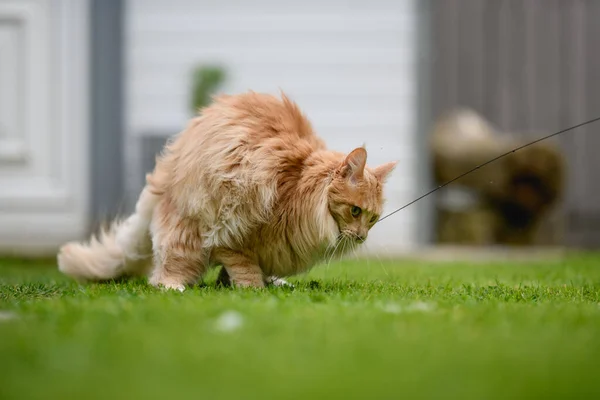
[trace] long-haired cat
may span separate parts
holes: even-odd
[[[152,285],[181,290],[197,281],[211,267],[223,265],[222,279],[237,286],[263,287],[270,277],[283,277],[306,271],[332,252],[338,255],[364,242],[371,227],[376,223],[381,212],[383,183],[396,164],[392,162],[373,168],[366,167],[367,152],[360,147],[346,155],[328,150],[322,140],[315,135],[309,122],[294,103],[282,94],[282,98],[252,92],[233,96],[220,96],[189,123],[186,129],[167,145],[157,160],[155,170],[147,176],[147,183],[138,200],[134,214],[123,221],[114,221],[110,228],[88,243],[66,243],[58,254],[59,270],[80,280],[105,280],[127,275],[148,273]]]

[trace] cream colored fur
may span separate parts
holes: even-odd
[[[64,245],[58,255],[59,270],[64,273],[80,280],[105,280],[112,279],[129,274],[135,275],[142,274],[146,271],[151,255],[151,238],[149,234],[149,228],[152,218],[154,208],[159,200],[159,196],[153,195],[146,187],[142,192],[136,206],[135,212],[125,220],[113,222],[109,228],[101,231],[98,237],[92,237],[89,243],[83,244],[74,242]]]
[[[230,282],[238,286],[262,286],[267,283],[283,284],[278,278],[305,271],[326,258],[341,255],[361,243],[381,212],[383,182],[396,163],[388,163],[376,168],[366,167],[366,151],[360,147],[347,155],[327,150],[323,141],[315,135],[309,122],[290,99],[250,92],[245,94],[219,97],[166,146],[138,201],[135,213],[122,222],[116,222],[106,231],[86,244],[68,243],[59,251],[58,260],[60,271],[77,278],[89,280],[112,279],[124,275],[145,273],[151,259],[150,284],[181,290],[197,281],[209,267],[223,265],[223,282]]]

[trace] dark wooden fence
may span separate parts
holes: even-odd
[[[534,138],[568,127],[600,115],[600,0],[432,0],[432,57],[433,63],[432,106],[434,119],[446,110],[458,106],[472,107],[501,129]],[[600,247],[600,122],[566,134],[558,139],[567,157],[569,171],[566,197],[560,209],[565,225],[565,242],[571,245],[589,247]]]

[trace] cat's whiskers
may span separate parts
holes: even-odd
[[[338,260],[343,253],[343,250],[345,246],[346,241],[346,237],[345,235],[341,235],[339,242],[334,251],[330,260],[330,264],[335,259],[336,262]]]
[[[378,259],[380,266],[384,272],[387,277],[391,276],[390,275],[388,271],[385,267],[384,263],[379,254],[379,252],[375,252],[375,254]],[[386,247],[386,251],[388,250],[387,248],[384,244],[384,247]]]
[[[334,241],[333,243],[329,243],[326,247],[322,257],[322,259],[326,262],[327,259],[330,251],[333,247],[335,243]]]
[[[371,259],[370,255],[367,254],[364,258],[366,259],[367,266],[369,270],[369,272],[372,268],[371,263]]]
[[[328,268],[335,256],[336,259],[344,254],[346,249],[346,245],[348,244],[351,239],[350,237],[349,239],[347,232],[342,232],[339,237],[338,242],[333,251],[329,260],[329,263],[327,264]],[[338,253],[338,249],[340,250]]]
[[[329,266],[334,256],[338,246],[339,246],[342,236],[341,232],[336,238],[335,242],[334,243],[329,245],[328,248],[332,250],[331,251],[328,256],[326,251],[325,257],[327,270],[328,268],[329,270]]]
[[[350,237],[346,236],[343,239],[342,247],[340,253],[340,257],[342,257],[345,253],[346,255],[346,249],[347,245],[351,242],[352,239]]]
[[[330,257],[332,257],[335,252],[335,250],[340,243],[341,237],[342,239],[342,235],[340,232],[336,237],[334,242],[332,243],[328,246],[329,250],[329,253],[327,253],[325,258],[326,262]]]
[[[343,237],[343,242],[341,252],[340,252],[342,255],[351,250],[356,258],[358,258],[357,249],[357,248],[356,244],[359,239],[359,235],[352,231],[346,231],[343,233],[345,233]]]
[[[344,246],[343,244],[341,253],[342,255],[346,254],[346,248],[349,244],[350,243],[350,239],[346,239],[345,241],[344,239]]]
[[[353,254],[356,260],[357,259],[358,261],[359,257],[358,251],[356,246],[353,246],[352,248]]]

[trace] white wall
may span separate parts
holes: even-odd
[[[417,193],[416,170],[419,165],[415,146],[417,127],[417,79],[416,75],[417,11],[415,0],[329,0],[325,1],[245,0],[211,1],[207,0],[127,0],[126,48],[127,128],[131,167],[136,180],[143,172],[135,169],[140,144],[134,139],[144,135],[163,135],[179,132],[189,117],[190,74],[195,65],[205,63],[221,63],[229,70],[224,92],[235,93],[250,89],[276,93],[280,87],[297,101],[332,148],[345,151],[366,143],[371,165],[395,159],[401,163],[388,185],[388,211],[413,199]],[[408,209],[373,229],[370,241],[371,248],[395,250],[415,243],[416,219],[413,211]]]
[[[87,102],[88,0],[1,0],[0,5],[0,251],[31,253],[37,251],[53,250],[65,240],[82,237],[87,227],[88,179],[87,170],[88,148]]]

